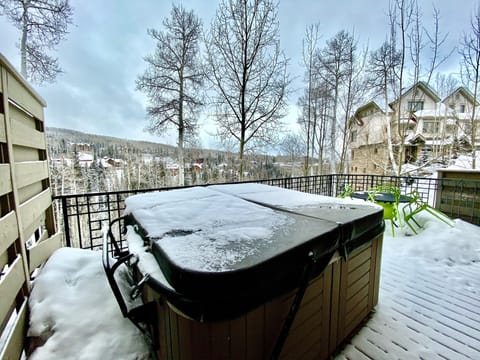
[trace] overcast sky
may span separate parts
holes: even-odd
[[[157,0],[100,0],[71,0],[74,10],[74,23],[66,40],[60,44],[57,54],[61,66],[65,73],[58,78],[56,83],[36,88],[47,103],[46,116],[46,125],[129,139],[145,140],[175,144],[174,136],[159,138],[142,131],[147,124],[145,116],[146,101],[142,93],[135,90],[135,78],[145,70],[144,56],[153,52],[155,43],[147,34],[147,28],[161,29],[162,20],[169,15],[172,2]],[[300,88],[302,75],[301,61],[302,43],[306,25],[320,22],[321,46],[339,30],[354,30],[360,46],[367,46],[371,49],[377,48],[385,38],[388,27],[388,0],[281,0],[279,7],[280,34],[281,46],[290,60],[290,75],[298,78],[294,83],[295,90]],[[440,10],[442,34],[449,33],[449,47],[456,46],[462,33],[469,30],[469,22],[476,0],[418,0],[423,8],[423,21],[425,26],[431,24],[432,2]],[[0,17],[0,51],[14,66],[19,66],[18,43],[20,34],[4,17]],[[203,21],[204,30],[208,30],[219,0],[185,0],[174,2],[195,11]],[[301,91],[297,90],[289,97],[290,107],[289,120],[293,121],[297,116],[295,105]],[[459,58],[455,52],[448,65],[443,66],[443,71],[458,71]],[[217,147],[217,141],[203,132],[201,146],[206,148]],[[204,115],[203,122],[208,121],[208,116]]]

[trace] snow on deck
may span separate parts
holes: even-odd
[[[396,238],[388,239],[382,261],[379,302],[374,313],[366,324],[335,359],[452,359],[480,359],[480,262],[476,261],[469,264],[451,264],[427,259],[423,257],[397,256],[389,248],[389,242],[395,242]],[[480,246],[477,242],[478,248],[473,250],[478,253]]]

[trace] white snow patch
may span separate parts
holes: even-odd
[[[201,187],[194,188],[136,195],[127,199],[125,212],[134,216],[137,221],[145,230],[151,239],[159,243],[169,258],[174,259],[176,263],[193,270],[204,271],[230,271],[243,260],[259,252],[271,242],[275,231],[292,220],[287,216],[279,212],[266,207],[257,205],[239,198]]]
[[[34,351],[29,359],[33,360],[72,359],[100,359],[105,360],[128,359],[150,359],[149,349],[142,334],[128,319],[124,318],[109,286],[102,264],[100,252],[68,248],[61,248],[51,256],[35,281],[29,301],[30,311],[30,324],[28,336],[41,338],[45,343]]]

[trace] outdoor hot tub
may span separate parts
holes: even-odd
[[[348,201],[303,193],[259,184],[236,184],[187,188],[170,191],[140,194],[126,199],[125,221],[130,252],[137,254],[130,264],[144,284],[143,299],[145,303],[154,303],[157,311],[152,311],[159,343],[158,354],[159,359],[252,359],[285,358],[326,359],[363,322],[377,302],[382,238],[384,226],[382,209],[359,201]]]

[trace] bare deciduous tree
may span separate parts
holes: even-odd
[[[272,142],[278,133],[281,119],[284,115],[287,87],[290,81],[287,72],[287,60],[280,48],[277,15],[278,5],[272,0],[223,0],[219,6],[206,43],[209,69],[209,78],[214,86],[216,96],[215,100],[217,132],[222,140],[233,139],[237,142],[240,160],[239,175],[243,178],[244,158],[248,146],[259,145]]]
[[[318,42],[320,37],[319,32],[319,22],[306,28],[305,37],[303,40],[303,61],[305,68],[306,93],[304,98],[299,100],[304,104],[301,121],[306,123],[306,148],[304,168],[304,175],[307,176],[309,171],[309,158],[312,157],[315,152],[315,143],[313,134],[315,134],[316,128],[316,114],[314,94],[317,80],[315,74],[315,59],[318,51]],[[310,152],[313,154],[310,156]]]
[[[326,45],[318,55],[317,62],[318,77],[326,83],[333,94],[332,99],[332,109],[329,127],[330,133],[330,168],[333,173],[337,171],[336,167],[340,157],[340,152],[338,152],[338,131],[342,124],[339,121],[339,109],[341,92],[345,89],[343,85],[348,76],[350,70],[351,54],[352,48],[355,44],[352,35],[345,30],[341,30],[327,41]]]
[[[405,71],[407,62],[408,38],[411,30],[412,24],[415,20],[415,10],[418,9],[416,0],[392,0],[390,7],[389,18],[391,30],[391,40],[393,49],[398,52],[400,61],[396,73],[396,84],[393,88],[395,96],[398,100],[396,104],[396,110],[394,122],[395,132],[392,136],[395,140],[397,153],[397,157],[396,161],[393,165],[394,172],[400,176],[404,153],[404,141],[406,137],[408,126],[408,121],[407,124],[402,123],[402,93],[405,80]],[[416,20],[419,20],[417,16]]]
[[[284,136],[279,144],[279,149],[282,155],[290,157],[289,158],[291,162],[298,160],[301,156],[305,154],[306,149],[305,148],[305,142],[301,135],[294,133],[289,133]]]
[[[199,95],[199,89],[203,82],[204,74],[199,58],[199,45],[202,28],[201,20],[191,11],[187,11],[183,8],[173,5],[169,18],[163,21],[164,31],[159,31],[152,29],[148,30],[149,35],[153,37],[157,42],[155,53],[144,58],[148,65],[146,70],[137,80],[137,88],[147,95],[149,102],[147,109],[150,123],[147,129],[151,133],[160,134],[168,128],[173,127],[178,131],[179,185],[184,185],[184,145],[188,137],[194,136],[197,128],[197,112],[203,101]]]
[[[470,32],[463,35],[460,46],[459,52],[462,57],[461,62],[463,83],[464,82],[473,87],[473,92],[474,102],[472,109],[470,120],[470,140],[472,148],[472,169],[476,167],[476,142],[477,125],[476,104],[478,93],[478,89],[480,78],[480,5],[477,5],[475,11],[472,15]]]
[[[61,70],[58,63],[58,59],[49,55],[49,51],[54,50],[57,45],[66,37],[68,26],[72,21],[73,11],[68,0],[0,0],[0,14],[4,14],[21,32],[20,47],[21,62],[20,71],[24,77],[36,83],[53,82]]]
[[[369,65],[366,70],[368,74],[368,84],[375,95],[380,95],[383,101],[383,105],[385,113],[385,126],[387,137],[387,145],[390,164],[394,170],[396,167],[396,160],[394,154],[390,116],[387,110],[388,108],[389,98],[395,84],[395,75],[400,64],[400,55],[395,49],[391,41],[385,41],[380,48],[372,52],[369,59]]]
[[[340,98],[340,102],[343,113],[343,121],[339,127],[341,144],[339,162],[337,169],[340,173],[348,172],[348,165],[349,159],[348,155],[349,145],[349,127],[350,121],[354,113],[354,109],[364,102],[367,91],[364,85],[365,81],[365,76],[364,71],[368,52],[368,48],[360,52],[357,48],[357,43],[353,33],[350,40],[347,44],[347,61],[345,65],[346,69],[345,79],[344,83],[342,96]]]

